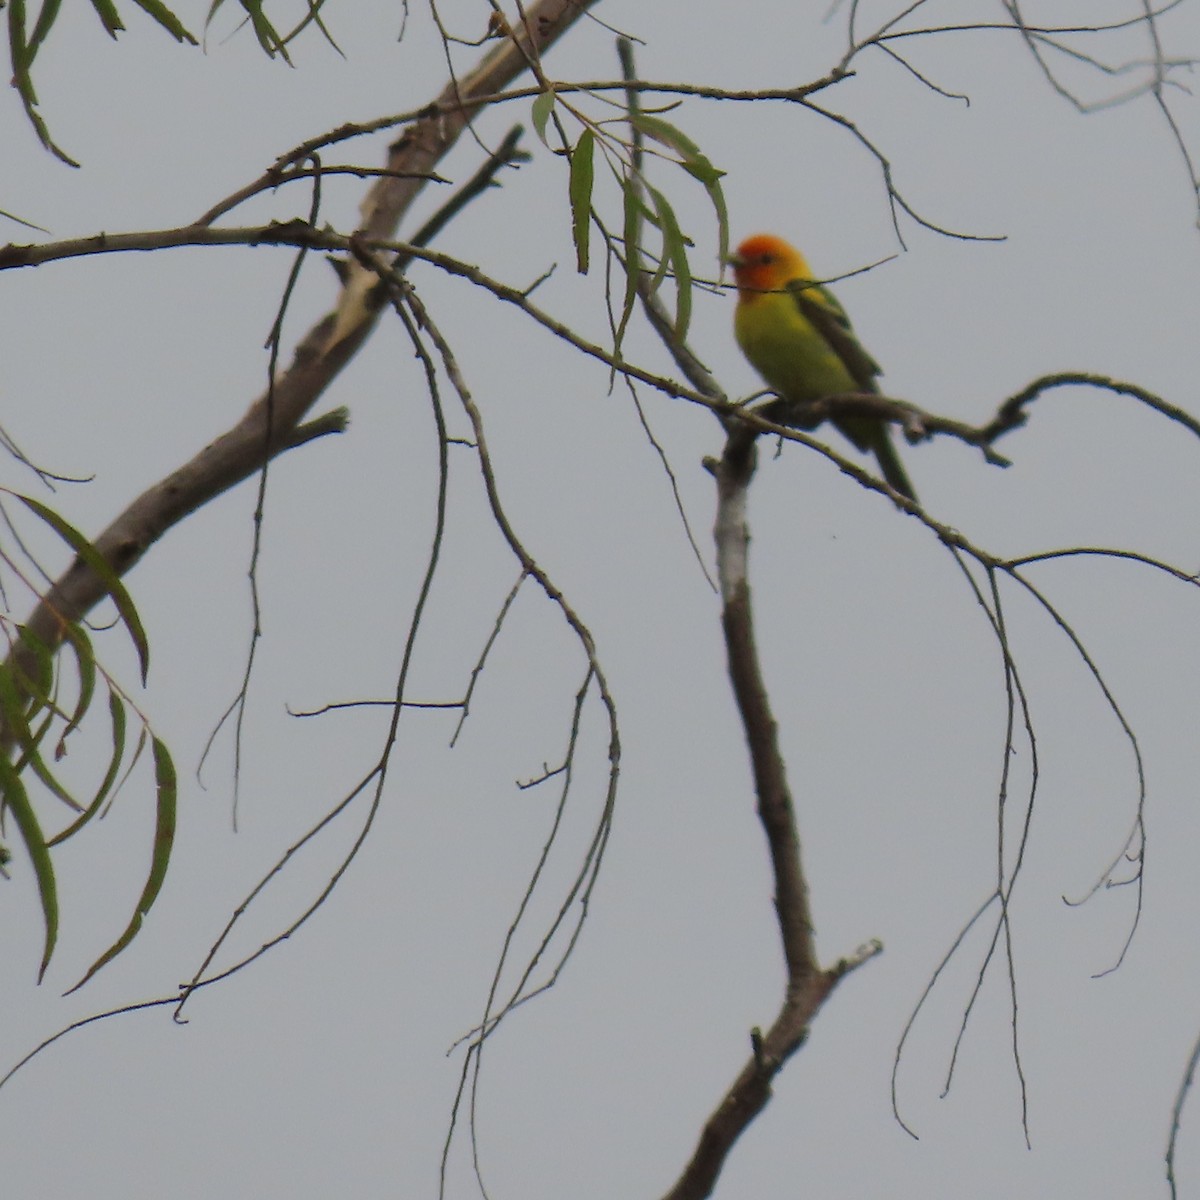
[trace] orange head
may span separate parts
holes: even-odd
[[[756,234],[743,241],[728,261],[732,265],[741,300],[745,301],[758,294],[782,290],[791,279],[812,279],[811,270],[802,254],[783,239],[769,234]]]

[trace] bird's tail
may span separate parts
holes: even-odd
[[[873,452],[878,462],[881,473],[888,484],[896,491],[915,503],[919,503],[914,489],[901,462],[892,439],[889,425],[880,419],[856,417],[844,417],[834,421],[835,426],[860,450]]]
[[[915,503],[919,503],[914,489],[901,462],[887,426],[881,425],[878,438],[874,440],[871,447],[876,457],[882,474],[887,483],[896,491]]]

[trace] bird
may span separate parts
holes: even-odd
[[[816,282],[804,255],[780,237],[758,233],[744,240],[729,259],[739,293],[734,322],[736,340],[745,357],[772,390],[789,404],[798,405],[845,393],[880,394],[876,379],[882,370],[858,340],[843,308],[826,286]],[[839,415],[832,418],[834,425],[862,452],[873,452],[885,480],[897,492],[916,504],[917,496],[894,446],[887,421],[868,415]]]

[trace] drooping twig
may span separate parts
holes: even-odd
[[[254,401],[239,422],[181,467],[142,494],[92,543],[117,575],[125,574],[168,529],[210,500],[246,478],[289,445],[295,429],[370,334],[378,312],[363,302],[374,275],[352,266],[352,277],[344,287],[338,308],[318,321],[297,345],[291,365],[274,381],[271,390]],[[416,120],[390,149],[385,167],[391,174],[376,181],[362,207],[362,233],[369,238],[391,238],[435,167],[490,95],[500,90],[525,69],[528,54],[541,55],[587,10],[593,0],[540,0],[530,12],[529,34],[523,28],[494,47],[475,70],[439,97],[435,114]],[[65,624],[82,618],[106,593],[104,581],[78,558],[38,604],[26,625],[36,641],[52,652],[60,645]],[[32,663],[10,662],[16,677],[32,669]],[[196,229],[197,234],[218,234],[225,231]],[[38,261],[32,247],[27,262]],[[0,250],[0,262],[12,250]]]

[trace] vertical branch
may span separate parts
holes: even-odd
[[[758,803],[758,813],[768,840],[776,889],[775,902],[790,990],[802,990],[818,972],[806,882],[801,868],[799,836],[775,721],[763,679],[755,641],[748,571],[749,532],[747,518],[748,489],[754,473],[756,456],[753,434],[735,427],[728,437],[724,454],[715,469],[718,493],[718,510],[715,532],[723,610],[722,618],[730,677],[747,740]]]
[[[756,649],[748,574],[749,529],[746,515],[749,486],[755,470],[755,431],[733,424],[721,460],[707,464],[717,480],[718,503],[715,534],[729,672],[750,755],[761,822],[768,841],[775,886],[775,906],[787,972],[785,994],[776,1017],[766,1033],[751,1030],[752,1054],[702,1129],[694,1154],[664,1200],[701,1200],[710,1195],[732,1146],[770,1099],[772,1080],[807,1037],[808,1025],[843,975],[882,950],[876,941],[826,970],[818,964],[797,826],[784,763]]]
[[[714,532],[729,675],[750,754],[759,818],[766,835],[774,878],[776,914],[787,975],[785,993],[776,1017],[765,1035],[757,1027],[750,1032],[752,1054],[705,1124],[691,1158],[664,1200],[701,1200],[710,1195],[733,1145],[770,1100],[772,1080],[807,1037],[808,1025],[842,975],[882,950],[876,941],[824,971],[817,960],[807,884],[802,865],[799,834],[778,735],[757,653],[748,572],[749,530],[747,512],[749,488],[756,469],[757,430],[730,413],[722,418],[727,437],[721,460],[705,462],[716,480],[718,504]],[[683,374],[703,394],[724,402],[720,386],[680,338],[642,272],[636,282],[645,313]],[[633,153],[631,188],[640,191],[641,135],[636,123],[631,130]],[[634,80],[632,45],[624,38],[617,43],[626,82]],[[627,269],[635,271],[639,220],[627,235]],[[632,114],[637,109],[637,93],[630,87],[625,98]]]

